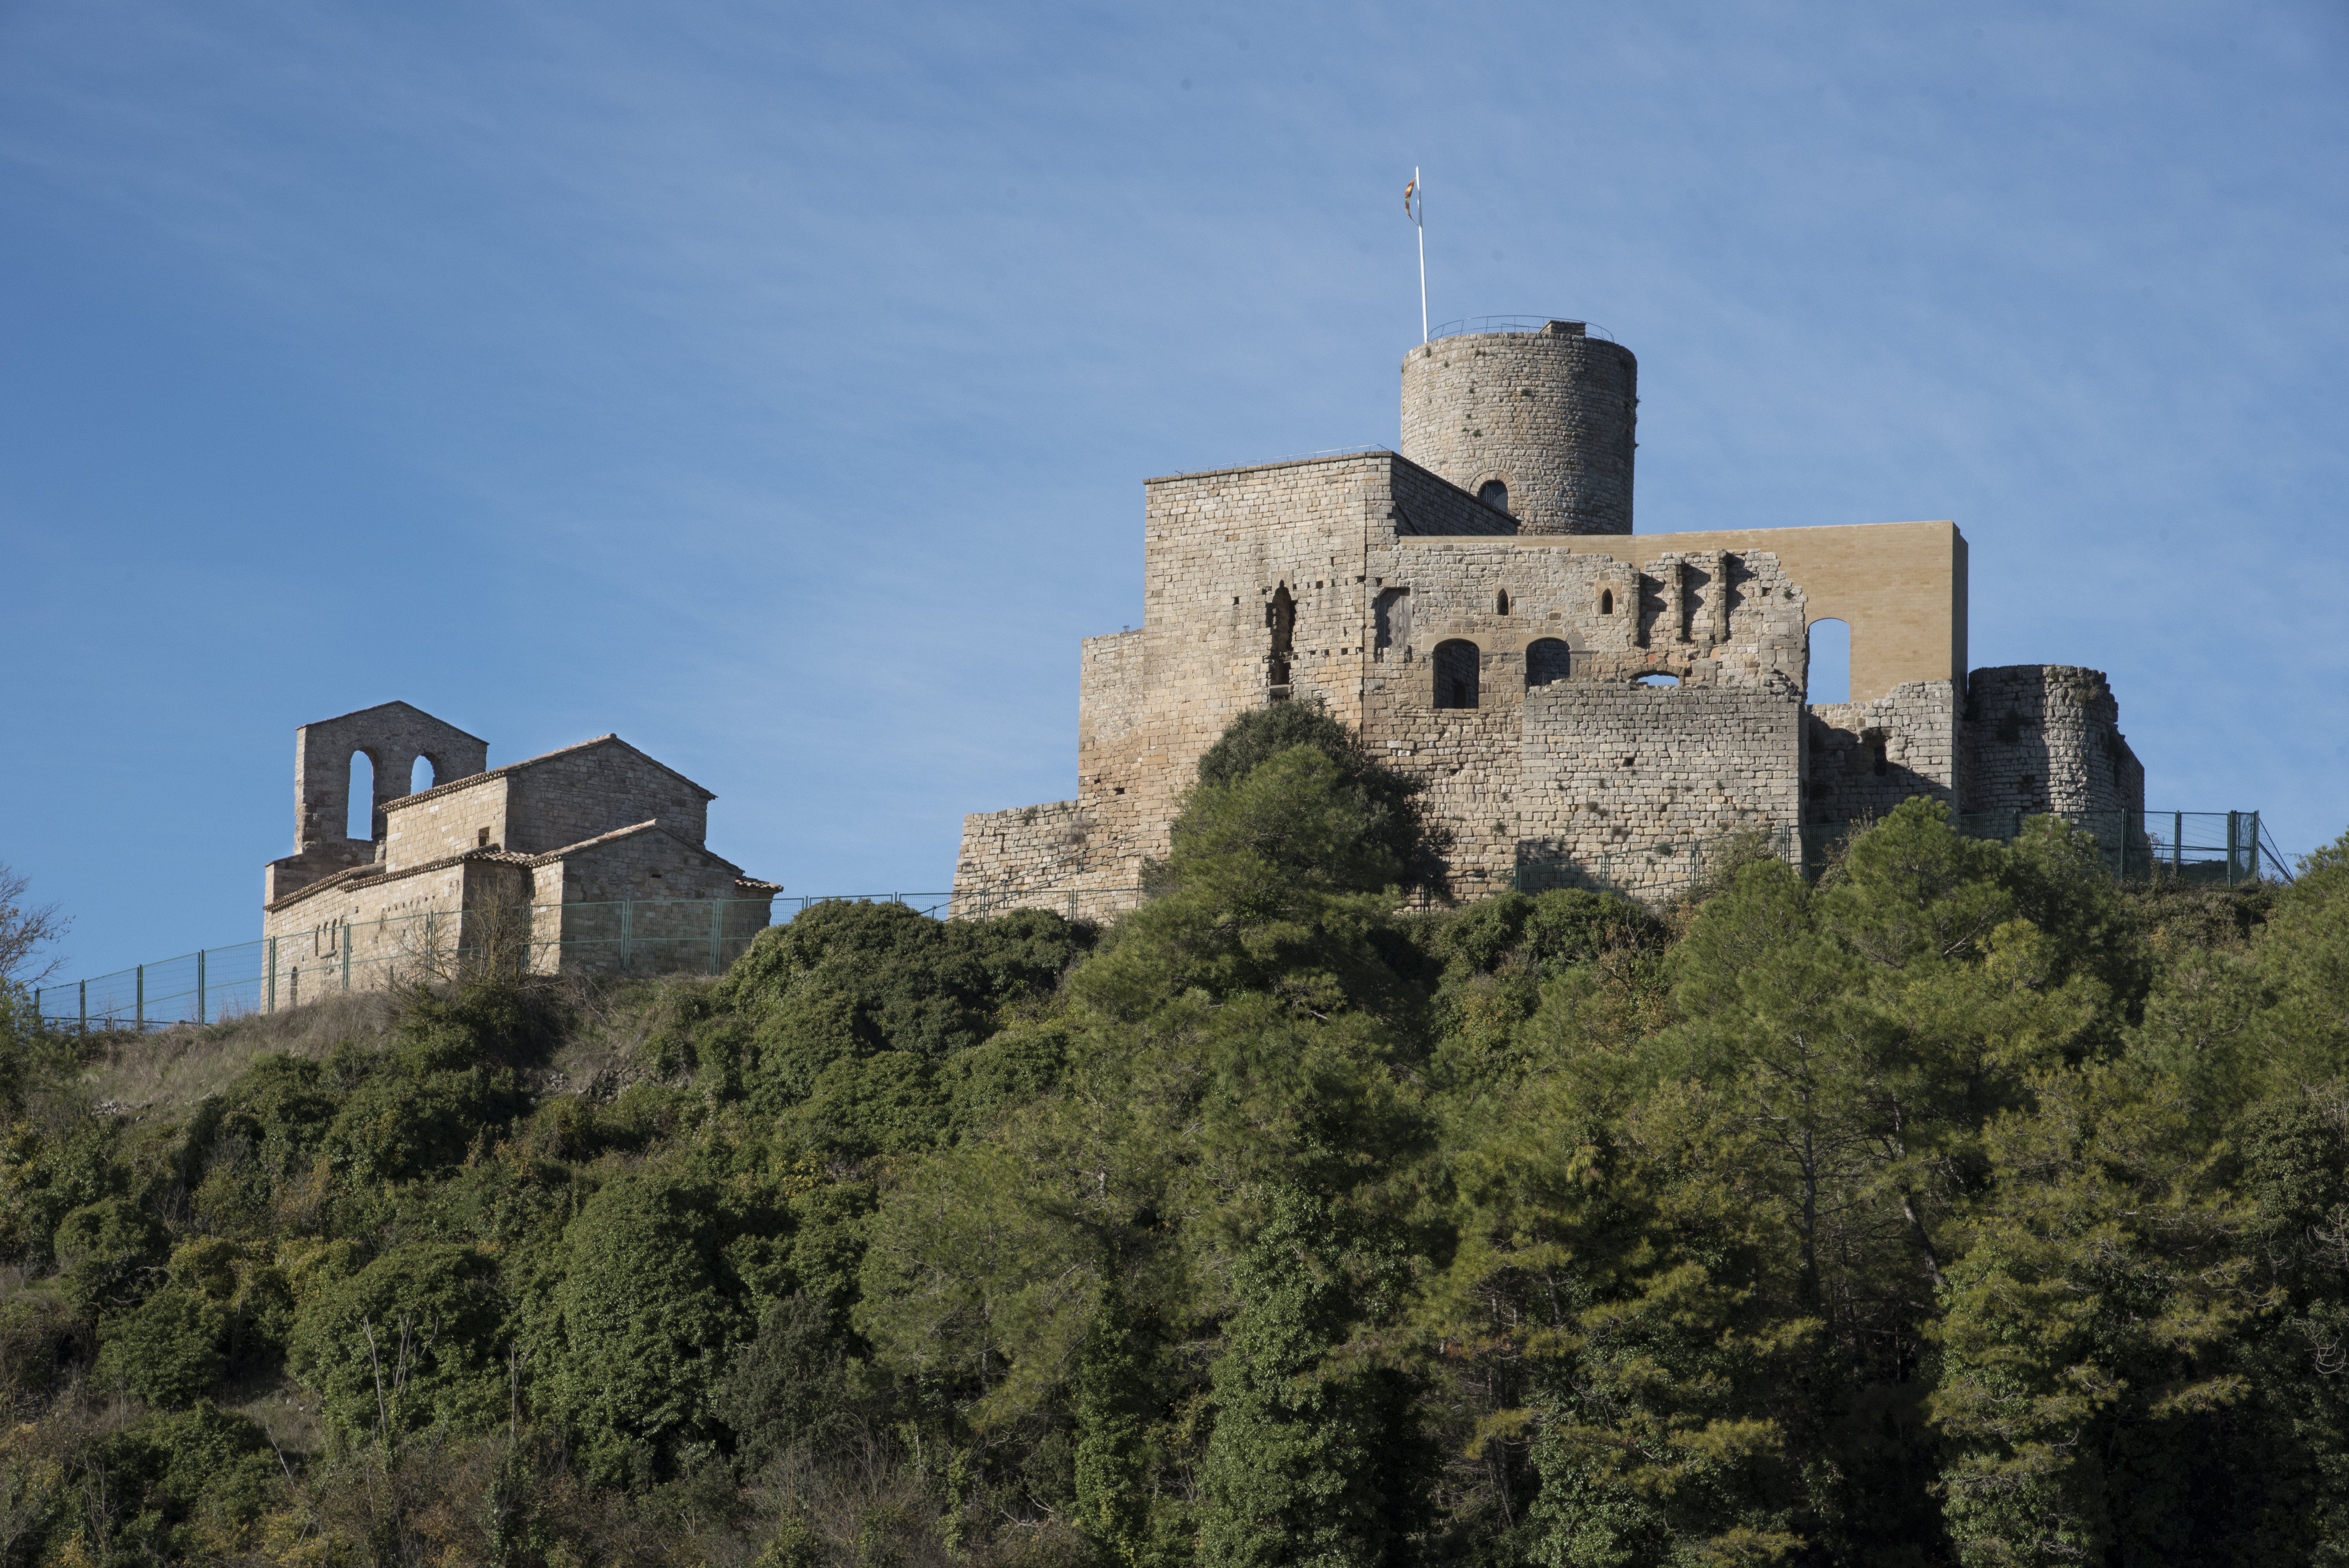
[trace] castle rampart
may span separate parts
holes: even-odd
[[[1976,672],[2043,743],[1978,740],[1966,707],[1966,542],[1951,521],[1642,535],[1628,533],[1634,366],[1628,352],[1561,330],[1442,340],[1405,360],[1405,439],[1448,473],[1386,451],[1167,477],[1145,481],[1144,624],[1081,650],[1078,792],[1072,801],[968,817],[956,890],[963,909],[1136,885],[1142,859],[1160,855],[1200,756],[1238,713],[1271,701],[1316,701],[1359,731],[1371,749],[1423,780],[1432,814],[1451,831],[1450,880],[1455,894],[1573,882],[1600,864],[1623,886],[1623,856],[1742,830],[1860,820],[1920,794],[1966,809],[2025,795],[2029,779],[2061,780],[2041,798],[2051,803],[2126,797],[2135,762],[2115,727],[2102,678]],[[1510,442],[1543,459],[1575,508],[1619,456],[1619,513],[1531,511],[1530,491],[1513,490],[1507,511],[1464,489]],[[1806,708],[1812,627],[1832,618],[1851,628],[1851,700]],[[1473,384],[1485,399],[1511,375],[1551,377],[1501,419],[1460,400]],[[1588,394],[1569,418],[1551,404]]]

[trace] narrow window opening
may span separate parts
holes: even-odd
[[[373,820],[375,796],[373,758],[363,751],[354,752],[350,762],[347,816],[346,837],[354,840],[372,840],[375,836]]]
[[[1290,682],[1290,661],[1295,619],[1295,603],[1285,583],[1278,587],[1268,609],[1268,621],[1270,635],[1270,647],[1268,664],[1268,686],[1284,689]]]
[[[1847,623],[1831,618],[1814,622],[1809,628],[1806,703],[1812,705],[1848,703],[1851,699],[1851,631]]]
[[[1888,741],[1882,737],[1872,737],[1869,741],[1872,774],[1879,777],[1886,776],[1889,772]]]
[[[437,766],[429,757],[419,754],[412,765],[410,771],[409,793],[419,793],[430,789],[437,781]]]
[[[1611,589],[1602,589],[1599,598],[1599,608],[1600,614],[1613,614],[1614,603]]]
[[[1504,589],[1497,592],[1495,601],[1495,614],[1506,616],[1510,613],[1509,597],[1505,588]]]
[[[1476,645],[1464,640],[1453,640],[1439,644],[1433,652],[1434,706],[1439,708],[1472,709],[1478,707],[1478,678],[1481,653]]]
[[[486,826],[477,830],[476,848],[487,848],[490,841],[490,830]]]
[[[1508,511],[1509,496],[1506,483],[1499,480],[1492,480],[1481,484],[1478,492],[1478,499],[1488,507],[1505,513]]]

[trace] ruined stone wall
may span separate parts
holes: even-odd
[[[1766,830],[1793,824],[1801,803],[1800,698],[1784,689],[1557,684],[1537,688],[1526,698],[1521,782],[1515,817],[1520,884],[1531,890],[1550,886],[1603,885],[1635,893],[1643,887],[1674,891],[1688,882],[1690,851],[1742,831]]]
[[[1807,774],[1802,820],[1813,823],[1836,823],[1883,817],[1905,799],[1919,795],[1956,807],[1960,745],[1957,689],[1954,682],[1906,683],[1876,702],[1811,706],[1806,711]]]
[[[1402,455],[1476,496],[1489,481],[1506,485],[1508,509],[1527,532],[1554,534],[1631,533],[1637,392],[1637,359],[1620,346],[1588,336],[1580,323],[1552,322],[1538,332],[1481,334],[1443,338],[1413,349],[1402,363]]]
[[[995,908],[1018,906],[1026,895],[1065,887],[1083,872],[1110,869],[1093,862],[1095,818],[1074,799],[965,816],[952,914],[982,913]],[[1118,857],[1128,874],[1125,885],[1133,885],[1139,874],[1139,860]]]
[[[1966,812],[2016,811],[2027,813],[2143,812],[2144,770],[2117,727],[2117,705],[2104,672],[2075,666],[2020,665],[1979,669],[1970,675],[1965,700],[1961,796]]]
[[[1237,714],[1272,700],[1319,700],[1392,764],[1424,780],[1432,816],[1452,834],[1452,892],[1470,898],[1524,876],[1569,880],[1588,857],[1710,841],[1744,828],[1880,813],[1911,792],[1951,799],[1961,764],[1951,654],[1962,645],[1963,542],[1948,524],[1641,536],[1529,535],[1437,474],[1385,453],[1172,477],[1147,485],[1144,625],[1083,643],[1081,657],[1078,790],[1072,801],[968,817],[957,879],[957,907],[976,908],[980,889],[1012,889],[1015,902],[1060,905],[1067,892],[1133,887],[1140,857],[1166,853],[1166,831],[1202,753]],[[1813,576],[1854,628],[1855,687],[1863,700],[1804,716]],[[1588,765],[1604,783],[1560,789],[1562,769]],[[1806,766],[1826,784],[1805,810]],[[1640,746],[1621,747],[1625,725],[1646,727]],[[1583,740],[1557,726],[1595,725]],[[1685,860],[1654,874],[1685,878]]]

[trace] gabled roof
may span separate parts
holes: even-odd
[[[489,743],[481,738],[472,735],[405,701],[395,700],[330,717],[308,721],[299,727],[305,728],[396,709],[427,719],[469,739],[473,740],[486,747]]]
[[[383,810],[397,810],[474,786],[489,779],[516,775],[552,760],[601,747],[617,746],[666,772],[699,794],[705,800],[715,799],[716,794],[611,733],[590,740],[435,786],[430,789],[388,801]]]

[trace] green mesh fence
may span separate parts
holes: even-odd
[[[897,903],[935,918],[988,915],[1013,907],[1049,907],[1072,919],[1112,919],[1139,897],[1139,888],[1046,889],[1007,892],[852,894],[766,900],[634,900],[431,912],[370,922],[326,923],[301,932],[202,950],[35,991],[36,1012],[49,1027],[113,1031],[214,1022],[355,990],[457,978],[474,973],[590,973],[620,976],[721,973],[769,924],[833,900]],[[2117,880],[2232,886],[2292,873],[2255,811],[2064,813],[2064,820],[2094,838],[2108,870]],[[1574,861],[1522,849],[1511,885],[1524,892],[1574,886],[1617,892],[1650,904],[1669,902],[1701,883],[1732,841],[1725,838],[1631,846]],[[1780,828],[1768,835],[1769,849],[1816,877],[1863,822]],[[2018,811],[1959,815],[1954,825],[1967,836],[2008,841],[2021,833],[2030,817]]]

